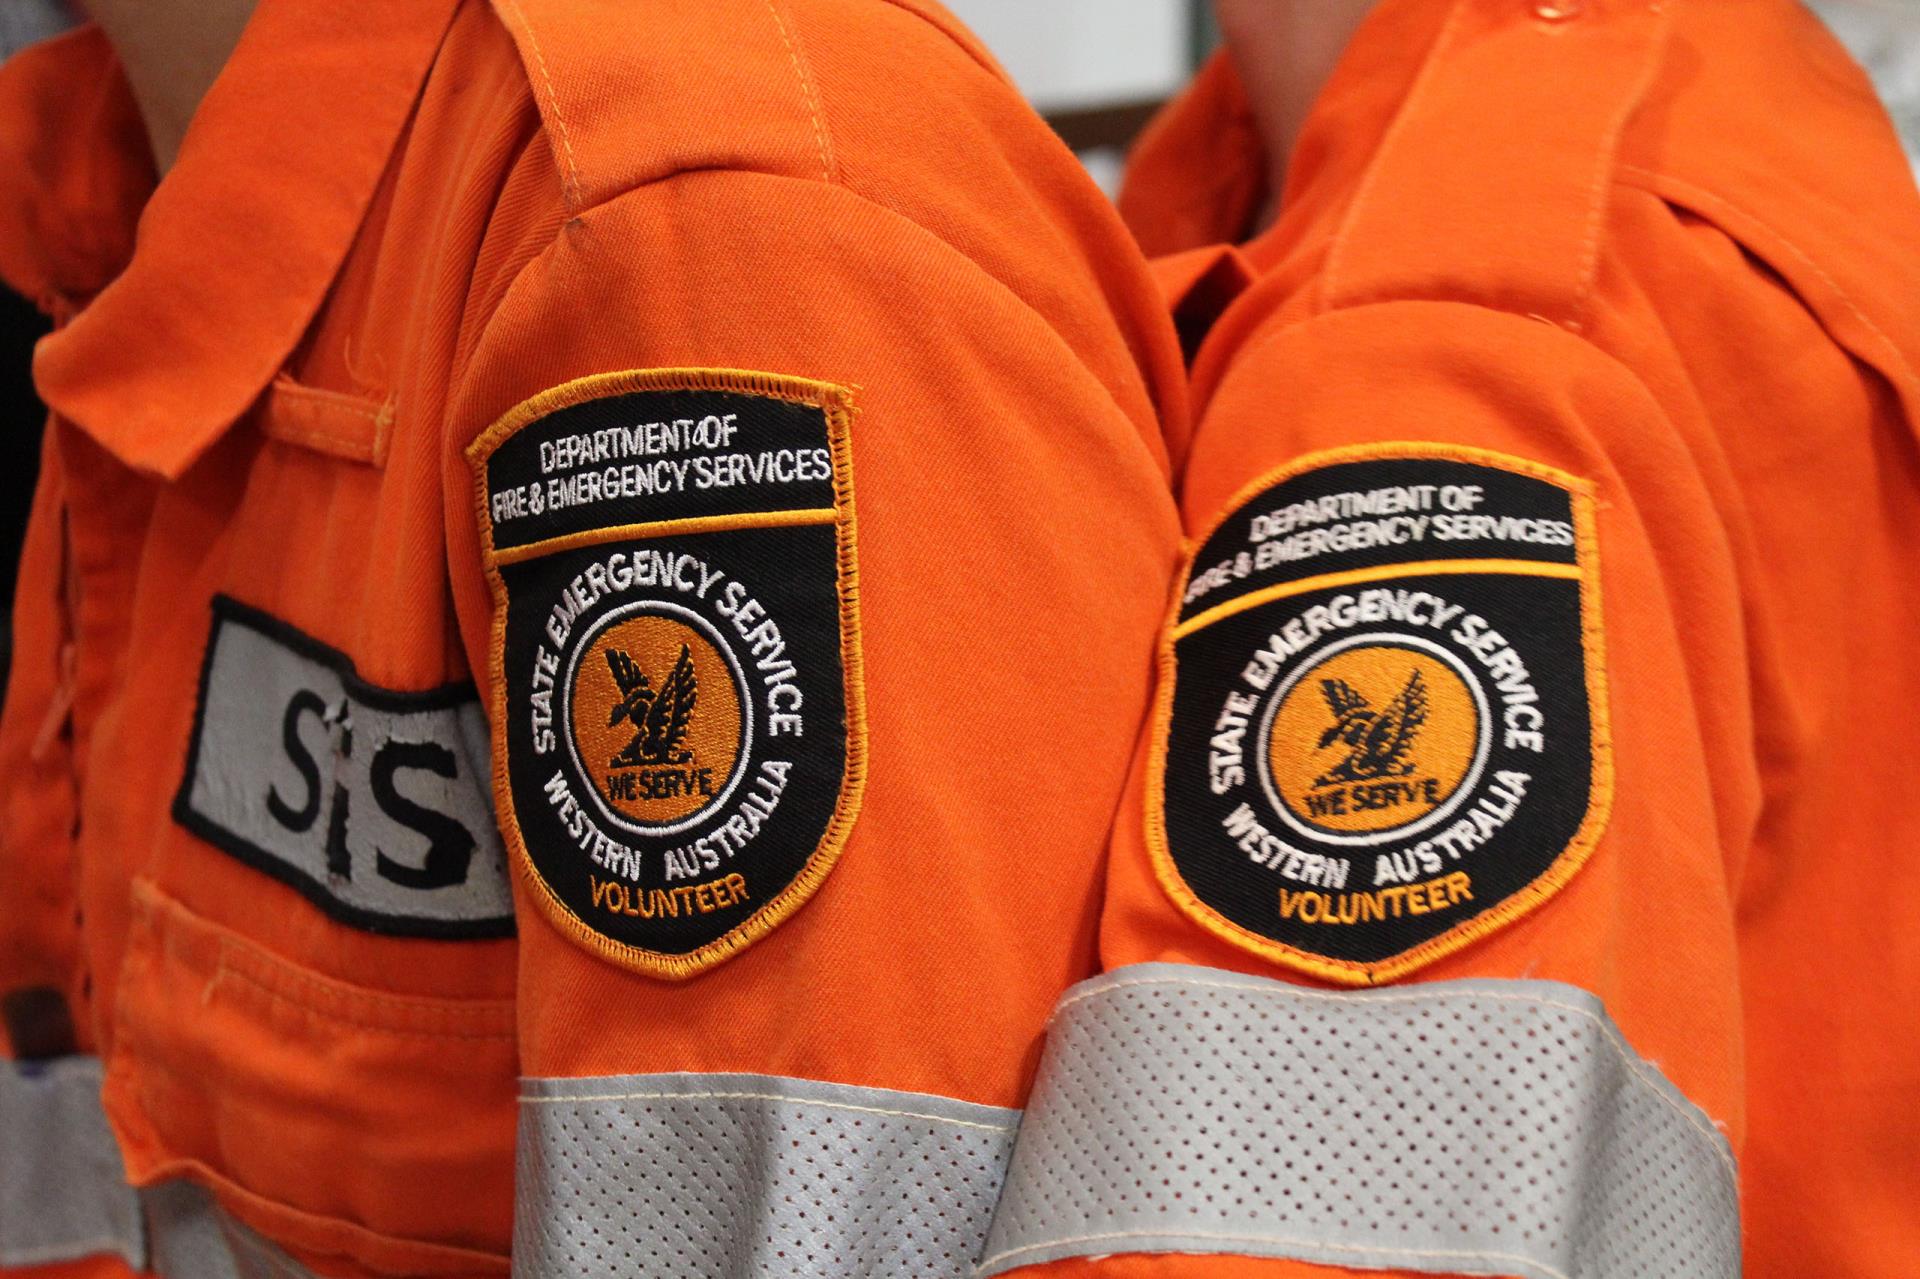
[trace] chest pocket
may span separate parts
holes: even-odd
[[[188,1178],[211,1188],[222,1208],[303,1261],[408,1276],[506,1273],[515,1106],[514,909],[506,860],[492,808],[486,713],[462,652],[449,598],[436,442],[391,402],[280,378],[246,420],[161,497],[151,534],[160,580],[144,582],[133,633],[149,637],[109,725],[102,757],[148,760],[166,807],[135,820],[104,774],[89,778],[99,819],[87,831],[103,859],[131,846],[130,882],[109,886],[131,915],[112,1000],[105,1101],[134,1181]]]

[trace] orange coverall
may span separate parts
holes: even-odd
[[[645,1275],[1421,1273],[1717,1275],[1756,1272],[1890,1274],[1911,1250],[1901,1044],[1913,969],[1897,870],[1914,803],[1872,763],[1904,738],[1901,571],[1914,539],[1913,196],[1857,69],[1787,6],[1391,0],[1363,32],[1304,135],[1275,228],[1230,252],[1264,195],[1230,72],[1218,64],[1148,141],[1123,210],[1166,266],[1203,416],[1186,426],[1174,344],[1121,237],[1002,83],[896,5],[668,6],[636,62],[616,6],[461,8],[429,35],[380,148],[304,128],[345,63],[361,111],[402,39],[270,0],[195,129],[256,177],[195,196],[190,145],[130,240],[131,213],[88,237],[127,258],[41,354],[57,468],[25,584],[51,617],[6,712],[6,866],[38,903],[7,922],[6,985],[63,990],[107,1076],[94,1157],[148,1189],[86,1205],[124,1259],[193,1274],[209,1223],[240,1272],[499,1273],[512,1193],[515,1273]],[[758,786],[794,814],[806,769],[837,784],[804,865],[697,825]],[[337,210],[335,272],[290,229],[352,186],[329,168],[290,209],[257,174],[351,155],[366,168],[367,220]],[[700,506],[629,465],[703,460],[755,497],[775,469],[795,502]],[[73,1059],[15,1069],[10,1114],[83,1114],[90,1068]],[[145,199],[137,168],[41,162],[70,200]],[[789,720],[839,687],[823,754],[782,756]],[[269,357],[247,347],[303,267],[312,290]],[[232,278],[171,270],[234,217]],[[468,809],[488,718],[499,840]],[[901,134],[951,144],[937,181],[892,150]],[[489,857],[514,864],[513,944],[488,886]],[[123,92],[103,69],[100,127],[135,137]],[[771,529],[798,592],[780,595],[752,539]],[[766,619],[779,620],[801,674],[785,682]],[[950,69],[900,84],[903,49]],[[1892,951],[1889,974],[1860,974],[1863,946]]]
[[[0,70],[0,274],[58,321],[34,365],[53,418],[16,608],[17,648],[0,738],[0,968],[14,1055],[0,1091],[0,1267],[151,1267],[164,1274],[490,1275],[607,1275],[789,1273],[963,1274],[980,1247],[1048,1014],[1063,989],[1093,972],[1103,855],[1152,683],[1151,650],[1180,536],[1159,423],[1180,416],[1185,376],[1159,291],[1113,209],[966,31],[918,0],[429,0],[384,6],[264,0],[157,187],[128,85],[97,29],[24,50]],[[45,1027],[64,999],[73,1042]]]
[[[1062,1000],[987,1252],[986,1271],[1071,1276],[1313,1276],[1345,1273],[1897,1277],[1920,1255],[1919,882],[1911,872],[1920,794],[1903,776],[1920,686],[1914,586],[1920,543],[1920,198],[1869,82],[1810,13],[1785,0],[1384,0],[1356,36],[1303,129],[1270,227],[1245,239],[1267,197],[1258,138],[1230,63],[1218,59],[1145,136],[1120,207],[1165,270],[1192,365],[1194,434],[1170,436],[1189,547],[1162,641],[1162,687],[1114,842],[1097,979]]]

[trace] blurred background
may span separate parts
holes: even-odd
[[[1116,187],[1125,146],[1157,107],[1180,88],[1218,41],[1209,0],[947,0],[947,7],[979,35],[1026,94],[1085,161],[1099,183],[1111,193]]]

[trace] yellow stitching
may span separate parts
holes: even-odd
[[[1772,238],[1824,284],[1853,318],[1870,332],[1886,348],[1886,352],[1909,382],[1920,380],[1920,376],[1908,362],[1901,348],[1862,311],[1832,277],[1812,257],[1775,229],[1772,225],[1738,205],[1710,191],[1666,174],[1632,165],[1622,165],[1619,172],[1648,179],[1655,187],[1654,194],[1660,194],[1658,187],[1666,186],[1707,207],[1716,205],[1752,223]]]
[[[392,431],[395,420],[395,402],[390,398],[382,405],[380,413],[375,422],[375,434],[372,461],[376,466],[384,468],[390,450]]]
[[[1464,559],[1417,561],[1369,567],[1307,577],[1266,587],[1206,609],[1174,628],[1173,638],[1177,640],[1217,621],[1274,600],[1322,589],[1409,576],[1438,576],[1468,574],[1495,574],[1577,579],[1582,575],[1579,566],[1526,560],[1493,558],[1480,560]]]
[[[1287,986],[1285,996],[1324,1001],[1345,1001],[1358,998],[1369,1004],[1416,1003],[1439,999],[1482,999],[1555,1008],[1584,1017],[1595,1024],[1626,1067],[1661,1101],[1713,1143],[1718,1158],[1731,1176],[1735,1170],[1723,1136],[1718,1130],[1704,1125],[1658,1086],[1658,1082],[1672,1083],[1647,1073],[1647,1066],[1610,1021],[1583,1007],[1539,996],[1480,991],[1407,994],[1337,992]],[[1236,990],[1276,997],[1284,992],[1251,983],[1179,977],[1146,977],[1123,979],[1064,997],[1055,1007],[1050,1022],[1073,1004],[1127,987],[1158,985],[1188,985],[1203,988]]]
[[[779,1093],[703,1091],[693,1092],[656,1091],[546,1097],[522,1094],[519,1099],[523,1104],[568,1104],[605,1101],[698,1099],[703,1100],[766,1100],[867,1114],[914,1119],[997,1132],[1011,1131],[1018,1127],[1018,1118],[999,1124],[963,1120],[918,1112],[804,1098]]]
[[[804,101],[809,113],[822,166],[823,181],[833,182],[834,165],[828,135],[824,125],[819,102],[811,75],[803,63],[794,41],[790,38],[787,25],[774,0],[766,0],[767,8],[775,23],[787,52],[793,70],[800,84]]]
[[[495,552],[495,562],[502,564],[511,564],[553,553],[618,540],[628,540],[744,528],[804,526],[834,523],[838,517],[835,510],[831,507],[740,513],[653,521],[594,529],[547,539]]]
[[[270,413],[262,417],[262,431],[268,438],[300,445],[352,460],[384,467],[396,408],[393,397],[377,402],[341,392],[301,385],[282,373],[270,387],[273,397],[368,419],[373,430],[369,436],[354,428],[331,432],[320,426],[292,424]]]
[[[1340,462],[1382,457],[1427,457],[1462,460],[1541,478],[1570,492],[1575,517],[1577,558],[1585,570],[1581,576],[1582,646],[1586,660],[1592,758],[1591,787],[1586,818],[1548,869],[1497,905],[1431,939],[1387,959],[1371,963],[1335,960],[1276,941],[1227,920],[1194,893],[1173,861],[1165,830],[1165,769],[1177,664],[1172,636],[1181,603],[1180,585],[1192,572],[1192,552],[1178,575],[1163,630],[1157,668],[1158,682],[1150,730],[1144,832],[1150,863],[1163,890],[1193,921],[1218,938],[1261,957],[1338,985],[1367,986],[1393,980],[1458,950],[1529,913],[1565,885],[1590,857],[1610,816],[1613,793],[1612,747],[1600,612],[1597,533],[1591,483],[1543,464],[1474,447],[1415,441],[1344,446],[1308,454],[1268,472],[1241,489],[1194,544],[1196,550],[1249,501],[1283,478]]]
[[[1121,1231],[1063,1237],[1004,1251],[982,1261],[974,1270],[975,1275],[983,1274],[987,1268],[1003,1260],[1024,1253],[1062,1245],[1136,1239],[1205,1239],[1231,1243],[1268,1243],[1301,1245],[1361,1256],[1377,1254],[1410,1257],[1515,1261],[1537,1269],[1555,1279],[1570,1279],[1565,1273],[1537,1259],[1512,1254],[1470,1250],[1411,1249],[1384,1244],[1367,1247],[1340,1244],[1304,1237],[1213,1232],[1195,1229],[1183,1231]]]
[[[513,11],[532,51],[545,88],[545,96],[559,134],[566,161],[567,176],[563,184],[570,209],[577,209],[581,201],[581,191],[577,165],[569,132],[560,108],[557,94],[542,51],[532,26],[517,0],[503,0]]]
[[[357,431],[330,432],[318,427],[304,427],[270,420],[263,423],[263,432],[268,438],[305,445],[318,449],[358,459],[364,454],[371,454],[373,438]]]
[[[849,838],[863,798],[866,775],[866,730],[863,662],[860,641],[851,432],[853,409],[850,391],[833,384],[748,370],[667,368],[590,375],[557,386],[521,402],[480,434],[465,450],[473,475],[474,503],[494,608],[490,639],[492,778],[501,829],[518,872],[552,924],[585,948],[620,966],[668,980],[685,980],[721,962],[766,935],[808,899],[832,869]],[[727,934],[689,953],[668,955],[617,942],[592,929],[559,900],[531,862],[512,804],[504,737],[506,721],[504,658],[508,599],[489,513],[486,464],[494,449],[522,427],[558,409],[604,396],[646,390],[712,390],[753,394],[821,408],[828,424],[839,525],[836,542],[847,747],[840,796],[829,824],[804,867],[779,894]]]
[[[388,407],[388,401],[378,401],[345,393],[300,384],[283,375],[276,378],[272,386],[272,394],[277,398],[289,397],[297,399],[307,399],[372,419],[377,419]]]

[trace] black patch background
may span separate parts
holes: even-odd
[[[737,530],[597,545],[500,567],[510,598],[505,646],[508,770],[514,808],[527,853],[554,895],[592,929],[622,943],[672,955],[697,950],[739,925],[789,885],[811,859],[835,812],[846,764],[846,711],[841,659],[834,526],[813,525]],[[568,731],[565,673],[573,652],[605,614],[632,602],[662,600],[678,604],[713,624],[741,663],[756,722],[739,788],[701,823],[670,835],[642,836],[610,823],[594,804],[591,779],[575,770],[563,739],[546,755],[535,754],[528,704],[536,645],[549,644],[543,628],[551,605],[572,577],[613,552],[643,550],[694,555],[744,584],[782,630],[804,699],[804,736],[768,738],[764,686],[732,622],[696,596],[667,588],[641,587],[605,596],[577,620],[560,659],[562,695],[555,698],[555,733]],[[714,882],[733,871],[745,875],[751,897],[718,911],[649,920],[610,912],[593,904],[589,876],[628,884],[624,878],[595,865],[566,830],[543,790],[556,768],[564,772],[575,796],[604,833],[640,853],[643,873],[634,891]],[[740,853],[694,879],[665,880],[663,850],[689,844],[723,824],[750,790],[762,759],[785,758],[794,764],[774,813]]]
[[[497,566],[509,601],[503,655],[508,776],[514,813],[528,858],[555,897],[590,930],[625,945],[666,955],[693,953],[737,928],[788,888],[813,858],[834,817],[846,771],[848,730],[841,627],[839,527],[833,523],[727,529],[603,542]],[[738,787],[693,825],[668,835],[639,835],[608,820],[593,797],[594,779],[580,774],[567,748],[571,690],[565,676],[574,653],[611,611],[647,601],[668,601],[708,621],[740,664],[754,718]],[[669,457],[832,448],[826,412],[816,405],[734,390],[651,389],[618,393],[563,408],[522,427],[500,444],[487,461],[488,492],[547,479],[539,470],[539,443],[561,436],[638,423],[735,414],[738,432],[724,449],[677,449]],[[628,524],[703,516],[835,507],[832,478],[783,484],[750,484],[619,499],[516,518],[495,526],[495,549]],[[555,749],[538,756],[529,706],[535,651],[552,643],[544,630],[551,608],[574,577],[616,551],[692,555],[724,574],[705,598],[661,584],[606,594],[575,620],[559,658],[554,704]],[[804,698],[804,735],[769,737],[765,688],[751,651],[730,619],[714,609],[729,581],[739,582],[779,628]],[[767,758],[793,764],[774,812],[741,851],[690,879],[665,880],[665,850],[689,846],[738,812]],[[718,882],[731,872],[747,879],[748,899],[722,909],[651,918],[614,913],[593,903],[591,878],[624,884],[632,894]],[[565,774],[574,797],[602,833],[639,853],[642,875],[636,882],[595,864],[566,829],[543,787],[557,769]]]
[[[1572,520],[1570,494],[1551,483],[1491,467],[1448,459],[1397,458],[1334,464],[1283,480],[1242,505],[1206,540],[1195,557],[1195,571],[1203,571],[1254,547],[1247,535],[1253,520],[1289,505],[1348,491],[1365,491],[1389,486],[1436,485],[1478,485],[1486,491],[1481,505],[1473,511],[1453,512],[1438,508],[1408,514],[1494,514],[1568,522]],[[1276,564],[1183,604],[1180,621],[1253,590],[1306,577],[1421,559],[1523,558],[1559,564],[1575,564],[1577,548],[1482,539],[1390,545],[1346,551],[1331,551],[1303,560]],[[1306,529],[1324,529],[1341,520],[1302,526]]]
[[[1304,952],[1353,963],[1377,963],[1414,948],[1501,904],[1547,872],[1579,830],[1590,807],[1593,767],[1580,582],[1509,573],[1422,575],[1416,573],[1288,596],[1215,621],[1175,641],[1176,676],[1162,779],[1168,852],[1185,883],[1210,908],[1248,931]],[[1291,672],[1311,665],[1330,646],[1363,633],[1419,636],[1452,653],[1479,680],[1494,720],[1491,749],[1480,780],[1447,820],[1402,839],[1367,845],[1334,844],[1304,837],[1277,816],[1260,783],[1255,756],[1268,748],[1259,730],[1272,697]],[[1546,718],[1544,752],[1504,748],[1499,694],[1480,659],[1448,637],[1465,615],[1441,629],[1386,620],[1331,631],[1285,661],[1268,690],[1258,693],[1240,674],[1271,634],[1315,604],[1372,589],[1424,591],[1479,615],[1508,641],[1524,662]],[[1510,769],[1530,774],[1526,794],[1513,818],[1488,841],[1454,861],[1441,850],[1442,870],[1414,879],[1422,884],[1461,869],[1472,877],[1472,901],[1425,914],[1343,925],[1280,918],[1278,889],[1356,894],[1394,886],[1372,883],[1376,856],[1408,850],[1459,820],[1497,772]],[[1487,496],[1474,513],[1573,521],[1571,494],[1547,481],[1469,462],[1413,457],[1336,464],[1282,481],[1239,507],[1203,545],[1194,564],[1201,571],[1247,548],[1250,520],[1290,503],[1342,491],[1411,484],[1479,484]],[[1437,559],[1511,558],[1574,564],[1577,547],[1486,541],[1423,543],[1326,554],[1256,572],[1200,598],[1182,613],[1196,613],[1276,583],[1359,567]],[[1351,861],[1347,885],[1337,890],[1297,882],[1253,861],[1220,823],[1244,800],[1269,832],[1293,848]],[[1211,740],[1228,692],[1260,697],[1241,745],[1247,780],[1224,795],[1212,794],[1208,762]]]
[[[1551,865],[1575,834],[1587,812],[1591,778],[1591,741],[1579,620],[1579,583],[1562,579],[1490,575],[1412,577],[1298,595],[1224,619],[1177,641],[1178,674],[1167,754],[1165,789],[1168,848],[1184,879],[1202,901],[1251,932],[1309,952],[1356,962],[1378,962],[1439,935],[1523,889]],[[1273,687],[1327,647],[1351,636],[1374,631],[1421,636],[1454,654],[1482,681],[1495,721],[1490,755],[1478,786],[1449,820],[1404,839],[1359,847],[1309,840],[1276,817],[1258,780],[1253,754],[1267,747],[1256,731],[1274,690],[1263,694],[1243,744],[1248,780],[1222,797],[1211,793],[1207,760],[1210,740],[1228,691],[1253,692],[1239,674],[1279,623],[1335,596],[1374,588],[1424,590],[1484,617],[1524,659],[1546,717],[1546,752],[1505,749],[1501,743],[1500,703],[1479,659],[1447,638],[1458,618],[1443,631],[1397,623],[1362,624],[1324,636],[1285,664]],[[1495,772],[1510,768],[1532,775],[1519,811],[1492,839],[1439,871],[1467,870],[1473,878],[1473,900],[1442,911],[1353,925],[1311,924],[1279,917],[1277,889],[1313,890],[1253,862],[1221,826],[1221,819],[1245,799],[1269,831],[1293,847],[1353,862],[1346,888],[1328,893],[1373,891],[1374,857],[1412,847],[1458,819]]]
[[[613,459],[546,475],[540,469],[539,444],[565,436],[636,424],[737,414],[739,429],[732,444],[714,454],[829,448],[823,412],[818,406],[730,391],[696,390],[646,390],[611,395],[562,408],[519,429],[496,448],[487,462],[488,494],[585,471],[652,462],[654,458]],[[832,507],[835,501],[831,478],[776,485],[744,485],[680,491],[601,501],[517,517],[494,525],[494,546],[504,550],[564,535],[634,523],[759,511]],[[682,450],[660,455],[680,460],[707,450]]]

